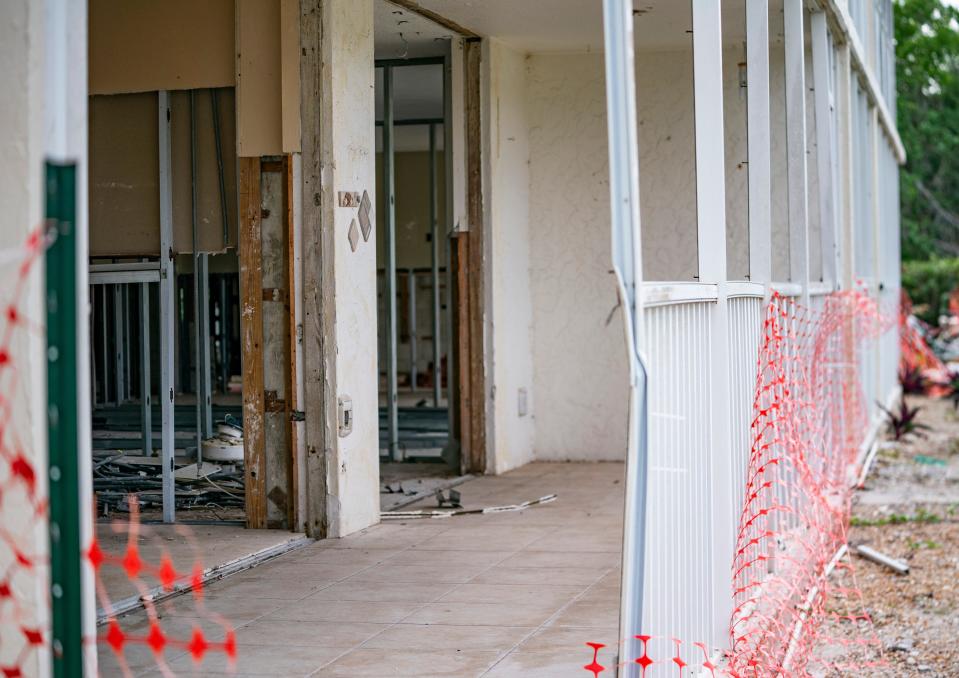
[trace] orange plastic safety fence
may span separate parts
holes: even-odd
[[[882,664],[881,647],[864,608],[845,549],[856,470],[869,422],[866,399],[860,378],[865,350],[896,325],[897,312],[880,308],[868,294],[854,290],[829,294],[819,311],[808,308],[793,299],[774,294],[768,305],[763,324],[754,397],[750,456],[744,482],[745,490],[732,567],[733,612],[729,625],[729,649],[717,655],[702,643],[656,635],[635,635],[641,642],[641,657],[618,657],[619,664],[636,663],[642,676],[686,675],[681,671],[695,669],[702,675],[756,678],[861,673]],[[597,677],[611,668],[602,662],[604,643],[587,643],[593,661],[582,667]],[[651,656],[652,639],[671,639],[672,656]]]
[[[11,678],[39,674],[51,651],[47,497],[45,455],[29,443],[36,418],[45,416],[35,388],[25,389],[25,380],[43,384],[43,373],[37,373],[36,347],[46,345],[43,324],[34,317],[43,314],[38,265],[47,243],[39,228],[21,249],[0,251],[0,677]],[[122,556],[110,554],[95,537],[82,554],[96,573],[98,603],[109,619],[95,638],[85,639],[109,649],[124,675],[133,675],[124,655],[131,646],[146,646],[164,675],[175,675],[166,659],[169,653],[188,654],[197,664],[211,653],[223,653],[228,668],[234,664],[237,653],[235,633],[228,621],[204,605],[203,566],[198,556],[186,571],[177,568],[169,554],[163,550],[155,563],[142,553],[138,542],[142,534],[136,498],[130,497],[130,521],[114,521],[113,531],[127,533],[127,546]],[[202,621],[184,636],[170,631],[149,594],[157,586],[166,593],[185,586],[192,587],[193,617]],[[146,631],[137,631],[143,624],[134,618],[121,619],[114,616],[111,595],[101,576],[107,568],[118,568],[143,599],[148,622]],[[193,539],[187,527],[176,528],[180,539]]]

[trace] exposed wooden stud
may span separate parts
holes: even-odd
[[[482,43],[478,40],[468,40],[465,45],[466,90],[467,184],[467,202],[469,226],[467,256],[469,305],[468,309],[469,337],[468,353],[461,358],[461,363],[469,372],[469,398],[464,398],[469,418],[469,432],[470,438],[466,460],[467,472],[484,473],[486,469],[486,421],[485,336],[484,288],[485,231],[482,188],[482,165],[481,66]]]
[[[322,2],[318,0],[300,0],[300,88],[302,175],[302,251],[303,291],[304,399],[306,450],[306,533],[313,538],[326,538],[331,520],[328,509],[327,467],[336,439],[335,402],[335,370],[327,368],[327,358],[335,341],[334,271],[332,266],[333,228],[323,229],[323,151],[322,134],[328,121],[323,115],[322,66]]]
[[[411,0],[390,0],[391,4],[398,6],[420,15],[443,27],[448,29],[458,34],[463,37],[472,38],[480,38],[478,34],[450,20],[438,13],[432,11]]]
[[[266,528],[266,487],[264,413],[264,388],[262,302],[261,244],[260,165],[259,158],[239,158],[240,183],[239,188],[239,227],[238,238],[241,327],[241,354],[243,385],[243,409],[245,489],[247,526],[251,528]]]
[[[298,291],[295,285],[295,236],[293,191],[294,187],[294,175],[292,157],[286,156],[286,190],[287,258],[288,294],[287,305],[288,315],[289,365],[287,388],[288,415],[299,409],[299,400],[297,394],[297,320],[294,299]],[[289,424],[290,458],[288,517],[290,529],[296,530],[299,522],[299,461],[297,453],[298,445],[298,428],[292,416],[288,416]]]

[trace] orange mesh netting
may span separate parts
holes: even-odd
[[[37,346],[46,346],[43,324],[34,317],[42,313],[39,264],[47,243],[40,230],[33,232],[23,248],[0,252],[0,452],[0,675],[4,678],[38,675],[47,663],[51,647],[50,619],[49,532],[45,456],[32,442],[36,418],[45,410],[42,394],[32,384],[43,383],[43,374],[37,372]],[[133,675],[124,656],[131,646],[146,646],[163,675],[174,675],[165,658],[171,653],[186,654],[199,664],[209,653],[222,653],[231,668],[237,654],[234,630],[227,621],[204,606],[202,562],[194,555],[194,564],[182,572],[162,547],[156,560],[141,553],[139,542],[144,533],[138,518],[136,498],[130,497],[131,520],[113,522],[112,531],[127,534],[127,546],[122,556],[108,553],[95,538],[82,553],[96,573],[98,603],[108,618],[97,637],[85,639],[108,648],[124,675]],[[118,568],[134,592],[143,597],[148,621],[144,631],[141,618],[116,619],[110,589],[102,576],[106,568]],[[161,619],[153,600],[159,594],[191,586],[194,610],[190,616],[199,621],[186,634],[167,628],[175,620]],[[177,527],[179,538],[192,539],[187,527]],[[193,554],[200,551],[194,543]]]
[[[45,340],[41,326],[27,312],[27,299],[36,305],[37,297],[28,297],[28,287],[38,273],[36,264],[44,248],[39,231],[34,231],[24,248],[0,252],[0,435],[0,675],[10,678],[37,673],[49,639],[49,590],[46,523],[45,476],[30,441],[35,434],[33,422],[39,414],[32,411],[35,400],[24,386],[41,377],[36,370],[36,343]]]
[[[883,310],[865,293],[855,290],[830,294],[818,311],[774,293],[768,305],[762,330],[751,427],[751,447],[732,569],[733,610],[729,629],[730,647],[723,657],[711,657],[704,644],[674,639],[672,656],[650,657],[650,639],[660,636],[641,635],[641,657],[620,657],[620,663],[636,662],[644,675],[681,675],[677,670],[698,668],[705,675],[753,677],[828,675],[867,671],[882,663],[881,646],[865,611],[848,562],[844,557],[856,469],[870,420],[860,377],[862,352],[895,324],[896,313]],[[607,669],[600,660],[601,643],[589,644],[592,662],[583,667],[597,677]]]
[[[139,540],[150,531],[140,524],[138,502],[132,494],[128,500],[131,512],[129,521],[115,521],[110,525],[114,534],[125,535],[125,547],[122,554],[106,553],[95,538],[85,554],[95,571],[98,603],[106,618],[105,631],[102,627],[96,642],[108,648],[123,674],[133,675],[126,656],[130,647],[148,647],[155,663],[165,676],[176,675],[168,663],[169,658],[186,652],[197,665],[211,652],[224,654],[228,668],[233,668],[237,651],[234,629],[225,618],[207,608],[204,593],[204,571],[198,545],[194,543],[190,530],[185,526],[176,526],[176,537],[190,543],[194,554],[192,568],[188,571],[179,571],[165,548],[160,549],[160,556],[153,563],[142,551]],[[103,579],[106,568],[114,568],[122,572],[144,606],[148,624],[144,626],[141,615],[118,619],[115,613],[110,588]],[[156,600],[184,588],[190,590],[192,609],[189,614],[201,621],[190,623],[191,629],[186,633],[175,617],[163,616]]]

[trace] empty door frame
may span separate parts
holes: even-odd
[[[278,158],[240,158],[240,214],[239,249],[241,314],[241,333],[246,516],[248,528],[273,527],[295,529],[298,523],[296,434],[293,418],[297,406],[295,388],[295,320],[292,301],[293,277],[292,165],[289,155]],[[264,220],[273,220],[273,234],[264,234]]]

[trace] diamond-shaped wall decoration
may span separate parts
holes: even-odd
[[[364,241],[368,241],[372,229],[372,225],[370,217],[370,212],[372,205],[367,191],[364,190],[358,212]]]
[[[355,219],[352,218],[348,233],[348,237],[352,252],[355,252],[357,248],[359,240],[360,235],[358,227]]]

